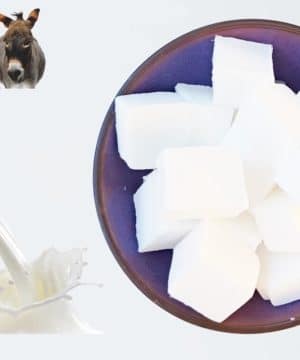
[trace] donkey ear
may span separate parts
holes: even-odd
[[[29,15],[27,19],[27,21],[29,24],[30,28],[34,28],[33,27],[38,19],[40,11],[40,9],[34,9]]]
[[[0,14],[0,22],[1,22],[7,27],[9,27],[10,24],[13,20],[10,18],[2,14]]]

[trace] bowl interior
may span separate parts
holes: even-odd
[[[167,285],[168,273],[172,255],[172,251],[164,251],[140,254],[137,251],[137,242],[135,232],[135,212],[133,202],[133,195],[142,182],[142,177],[150,171],[134,171],[129,169],[119,156],[116,141],[114,109],[113,103],[105,119],[99,138],[96,151],[94,173],[94,183],[95,199],[99,217],[107,241],[120,265],[135,284],[152,300],[166,310],[187,321],[204,327],[231,332],[257,332],[272,331],[292,326],[300,323],[300,301],[274,308],[269,302],[264,300],[256,293],[252,299],[223,323],[219,324],[211,321],[179,302],[169,297],[167,293]],[[211,62],[213,47],[213,36],[217,34],[273,44],[275,50],[273,54],[276,78],[287,83],[295,91],[300,90],[300,32],[299,27],[278,22],[258,20],[242,20],[216,24],[196,30],[177,39],[167,45],[146,61],[129,79],[120,90],[121,94],[157,91],[172,91],[177,82],[211,85]]]

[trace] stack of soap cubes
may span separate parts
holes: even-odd
[[[173,254],[168,283],[168,292],[170,296],[184,303],[213,321],[222,322],[248,301],[257,289],[261,296],[276,306],[300,299],[300,99],[284,83],[276,83],[274,76],[271,45],[231,38],[216,36],[214,41],[212,86],[177,83],[174,92],[157,92],[117,96],[115,103],[117,137],[120,156],[131,169],[153,169],[134,195],[136,215],[136,233],[139,252],[173,249]]]

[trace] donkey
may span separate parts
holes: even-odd
[[[14,20],[7,16],[0,14],[0,21],[4,24],[7,29],[6,33],[0,38],[0,81],[4,84],[5,88],[35,88],[36,85],[42,77],[45,69],[45,56],[38,42],[33,36],[31,30],[38,19],[40,10],[36,9],[31,12],[26,20],[23,19],[23,13],[14,13],[13,15],[16,19]]]

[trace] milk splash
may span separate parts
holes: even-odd
[[[70,291],[78,286],[85,285],[80,280],[85,263],[84,258],[85,249],[74,249],[64,252],[60,252],[53,248],[45,251],[33,263],[28,263],[23,255],[16,245],[11,234],[4,225],[0,223],[0,255],[7,269],[0,273],[0,333],[74,333],[97,334],[101,333],[80,320],[77,316],[71,302]]]

